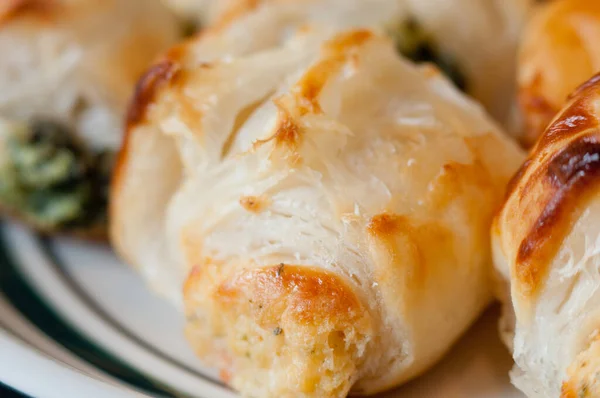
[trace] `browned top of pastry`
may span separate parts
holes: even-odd
[[[520,53],[518,79],[520,104],[525,118],[526,130],[524,140],[526,145],[533,145],[552,119],[561,108],[568,95],[580,84],[600,70],[600,50],[597,45],[600,40],[600,2],[593,0],[558,0],[543,4],[532,18],[524,34]]]
[[[511,182],[506,203],[496,219],[496,227],[503,226],[503,247],[517,248],[509,262],[515,263],[513,271],[517,290],[524,296],[533,296],[543,286],[551,260],[585,207],[587,201],[600,185],[600,73],[578,88],[573,94],[569,102],[549,126],[532,151],[528,159]]]
[[[56,14],[61,5],[58,0],[3,0],[0,4],[0,26],[4,23],[14,18],[28,16],[35,17],[43,20],[45,19],[49,19]]]

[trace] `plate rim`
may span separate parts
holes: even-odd
[[[169,377],[160,378],[157,371],[149,364],[144,364],[141,358],[136,359],[111,345],[100,334],[76,319],[57,300],[57,295],[50,291],[47,278],[51,272],[54,278],[65,277],[66,270],[55,263],[61,259],[49,252],[52,240],[35,233],[20,225],[3,223],[0,226],[0,290],[25,320],[34,325],[43,335],[56,342],[89,365],[118,380],[132,389],[154,396],[172,397],[177,396],[191,396],[211,398],[235,396],[232,390],[217,382],[209,376],[195,371],[191,373],[178,362],[171,363],[159,357],[163,364],[170,363],[171,373],[187,371],[188,381],[195,386],[194,390],[183,388]],[[123,330],[114,330],[115,324],[105,324],[121,338],[128,338],[142,356],[157,354],[147,350],[149,345],[139,338],[129,331],[128,335],[122,335]],[[60,293],[73,298],[73,288],[63,280],[61,288],[67,288]],[[82,305],[93,317],[98,317],[97,313],[91,309],[78,297],[75,304]],[[52,322],[52,329],[44,327]],[[99,317],[100,322],[107,321]]]

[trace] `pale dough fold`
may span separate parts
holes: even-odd
[[[129,113],[127,138],[112,185],[112,239],[119,252],[159,290],[179,302],[185,279],[183,300],[188,323],[186,335],[202,359],[221,369],[223,378],[246,396],[275,397],[344,397],[349,392],[373,394],[412,379],[435,363],[478,316],[491,300],[491,260],[488,233],[493,213],[503,197],[505,184],[524,158],[518,148],[507,138],[478,105],[459,92],[433,67],[420,68],[399,57],[391,40],[367,29],[341,32],[308,26],[264,50],[210,60],[203,58],[211,42],[191,41],[172,49],[141,81]]]

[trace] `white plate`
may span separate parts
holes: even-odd
[[[0,255],[0,381],[35,397],[111,397],[148,395],[153,396],[187,396],[203,398],[233,398],[237,395],[218,380],[217,373],[199,362],[182,336],[183,322],[182,315],[167,303],[152,294],[134,272],[119,261],[107,247],[65,239],[44,239],[18,226],[5,224],[2,228]],[[499,341],[496,333],[497,311],[496,307],[487,312],[477,324],[463,337],[442,362],[424,376],[399,389],[380,396],[386,398],[441,397],[519,398],[523,397],[509,384],[510,357]],[[29,376],[35,374],[35,383]]]

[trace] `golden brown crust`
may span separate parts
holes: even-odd
[[[312,67],[303,77],[297,85],[294,91],[297,95],[299,100],[298,103],[302,105],[300,112],[301,114],[322,112],[317,99],[326,82],[329,81],[331,76],[336,73],[343,66],[353,49],[360,46],[373,37],[372,32],[365,30],[357,30],[347,33],[338,35],[326,45],[324,50],[331,55]]]
[[[576,391],[570,385],[565,383],[566,384],[563,384],[561,391],[561,398],[578,398]]]
[[[559,109],[551,104],[544,98],[540,95],[534,94],[534,89],[528,88],[519,90],[518,98],[522,111],[525,116],[525,130],[523,138],[521,140],[521,144],[527,147],[533,146],[543,130],[550,120],[555,116]]]
[[[283,149],[288,160],[292,166],[297,166],[302,160],[299,154],[299,150],[302,140],[302,128],[296,122],[295,117],[305,115],[309,113],[317,114],[322,112],[319,102],[318,97],[326,83],[335,74],[341,69],[352,56],[353,50],[361,46],[373,37],[373,33],[366,30],[356,30],[340,34],[325,44],[323,59],[311,67],[296,84],[291,90],[295,98],[295,106],[290,107],[281,99],[274,99],[275,104],[278,108],[278,121],[273,134],[269,138],[262,140],[257,140],[254,145],[255,148],[273,140],[276,148]]]
[[[274,141],[276,146],[286,148],[291,152],[296,152],[300,144],[302,137],[301,128],[297,125],[292,117],[284,110],[281,107],[278,116],[278,121],[274,136]]]
[[[597,335],[590,343],[586,349],[578,354],[574,361],[567,369],[567,377],[561,387],[561,398],[592,398],[600,396],[600,380],[598,377],[598,370],[600,367],[600,342]]]
[[[514,254],[514,273],[519,292],[526,296],[534,295],[542,287],[548,272],[549,263],[572,226],[579,216],[587,201],[600,187],[600,126],[597,102],[600,100],[600,78],[596,76],[577,90],[570,102],[550,125],[509,187],[509,196],[496,222],[503,222],[505,238],[513,240],[517,250]]]
[[[320,151],[330,139],[314,142],[318,148],[307,147],[303,135],[311,129],[317,134],[321,132],[319,124],[315,130],[311,124],[314,119],[319,123],[324,118],[298,117],[300,112],[320,112],[319,99],[323,104],[330,104],[329,88],[339,89],[336,78],[333,87],[327,86],[338,73],[354,67],[366,57],[372,56],[379,48],[379,44],[366,44],[364,50],[353,51],[369,41],[370,33],[362,31],[346,35],[333,41],[318,55],[315,43],[309,40],[306,54],[317,58],[303,75],[276,103],[281,113],[267,145],[248,155],[251,161],[257,160],[261,161],[280,150],[302,150],[309,167],[299,171],[312,176],[315,171],[327,173],[323,178],[346,179],[350,170],[337,170],[337,162],[345,163],[350,157],[354,163],[354,150],[361,154],[356,157],[358,166],[368,174],[379,176],[384,186],[373,185],[377,198],[364,198],[358,194],[356,201],[361,205],[360,214],[355,214],[357,231],[352,238],[360,241],[360,256],[368,259],[370,270],[364,274],[362,264],[332,264],[334,257],[347,258],[344,254],[327,255],[324,260],[320,257],[306,256],[302,254],[315,249],[310,245],[313,235],[330,247],[337,247],[339,240],[337,228],[332,230],[329,225],[318,225],[309,231],[299,224],[302,237],[299,241],[282,241],[283,250],[278,249],[279,239],[259,236],[256,240],[251,233],[252,223],[239,223],[235,221],[236,214],[251,220],[254,216],[244,212],[240,205],[249,211],[257,211],[256,198],[240,197],[240,193],[231,191],[230,202],[232,212],[218,214],[215,219],[204,220],[200,210],[197,217],[192,215],[175,227],[179,232],[176,237],[179,250],[177,259],[186,270],[195,266],[194,271],[188,278],[184,288],[184,299],[188,321],[188,336],[200,355],[211,363],[221,361],[223,350],[234,365],[222,365],[224,377],[232,380],[232,384],[243,391],[261,396],[245,384],[257,379],[268,380],[273,384],[285,384],[285,378],[273,375],[280,370],[298,370],[292,373],[299,378],[306,379],[315,385],[314,369],[321,370],[320,352],[313,353],[312,346],[323,346],[328,351],[335,351],[339,341],[338,333],[345,333],[346,347],[354,341],[357,345],[360,357],[346,348],[336,350],[349,352],[337,355],[331,379],[341,375],[339,357],[348,358],[348,376],[343,383],[352,383],[369,372],[375,373],[381,367],[390,366],[389,375],[385,375],[386,381],[378,386],[365,385],[363,391],[368,392],[384,388],[403,381],[422,371],[437,359],[448,345],[454,340],[477,314],[489,299],[486,280],[488,270],[483,266],[489,259],[488,244],[485,232],[491,219],[493,203],[498,203],[500,199],[496,193],[501,189],[496,182],[498,178],[496,170],[491,172],[495,162],[488,164],[482,158],[488,153],[480,148],[492,146],[496,149],[504,144],[491,124],[482,116],[468,129],[455,137],[449,137],[453,147],[442,154],[439,162],[434,162],[423,175],[424,184],[416,184],[414,175],[407,176],[406,185],[424,191],[417,197],[424,199],[418,203],[426,214],[413,209],[418,205],[402,195],[404,184],[388,183],[389,172],[381,163],[371,163],[373,159],[369,156],[363,157],[363,148],[371,152],[370,141],[364,144],[361,137],[342,146],[351,153],[349,158],[345,158],[346,152],[332,164],[320,165],[322,159],[330,161],[341,149]],[[438,290],[441,281],[448,281],[452,274],[457,275],[457,264],[461,266],[459,271],[469,276],[466,298],[470,299],[469,308],[461,310],[460,320],[447,329],[443,341],[432,348],[423,337],[410,340],[412,330],[421,330],[422,313],[447,313],[445,306],[448,301],[440,298],[442,294],[452,296],[461,289],[455,284],[447,283],[435,298],[426,297],[431,291],[431,286]],[[227,91],[213,86],[214,80],[227,76],[244,76],[245,71],[234,62],[231,69],[224,73],[218,68],[205,79],[190,69],[187,91],[200,105],[205,97],[214,92],[217,96],[215,115],[229,103],[230,88],[226,86]],[[220,140],[214,147],[208,146],[210,140],[198,140],[201,149],[207,149],[218,156],[222,148],[227,146],[226,133],[237,132],[237,122],[242,116],[244,105],[253,107],[259,94],[254,93],[243,101],[238,101],[235,106],[240,108],[236,114],[227,115],[227,128],[219,136]],[[296,178],[292,177],[289,182],[294,191],[288,195],[288,180],[274,188],[291,198],[290,206],[306,210],[305,200],[312,212],[314,197],[320,198],[323,192],[320,182],[314,185],[311,179],[309,196],[295,197]],[[164,102],[180,111],[179,85],[168,92],[161,92],[149,119],[144,125],[155,125],[152,120],[162,120]],[[303,266],[284,264],[261,268],[252,261],[274,263],[274,258],[289,258],[288,251],[301,253],[296,257],[305,261],[314,261],[326,270]],[[352,209],[352,205],[342,193],[337,192],[331,199],[335,205],[331,209],[334,217],[353,217],[345,209]],[[255,137],[266,137],[258,131],[249,136],[244,129],[239,140],[234,141],[232,153],[251,146]],[[379,203],[389,201],[388,212],[374,216],[367,228],[369,236],[365,236],[363,215],[383,210]],[[371,65],[359,65],[356,75],[363,81],[370,81],[371,73],[377,74],[379,69],[368,69]],[[423,87],[425,99],[434,101],[440,95],[435,87]],[[370,308],[375,318],[377,330],[371,330],[367,327],[355,327],[370,317]],[[383,146],[392,141],[400,146],[412,137],[390,137],[383,135]],[[214,158],[220,165],[232,159],[231,163],[224,166],[239,167],[238,157],[232,154],[225,159]],[[402,167],[402,174],[406,160],[402,155],[397,156],[390,154],[389,159],[395,166]],[[172,133],[187,137],[190,131],[196,131],[185,122],[185,131],[174,125]],[[418,72],[404,64],[394,64],[394,69],[405,65],[405,75],[419,80]],[[325,213],[330,212],[329,204],[324,208],[319,200],[314,206],[317,212],[327,219],[331,218]],[[291,78],[298,79],[298,70],[290,68],[285,79],[281,78],[284,84],[289,84]],[[381,347],[397,347],[389,355],[378,363]],[[353,103],[339,111],[342,116],[360,108],[360,103]],[[459,110],[467,114],[472,106],[459,101],[451,102]],[[227,251],[227,242],[233,239],[241,245],[238,252]],[[371,337],[378,339],[372,344],[378,344],[372,351],[363,349]],[[174,205],[203,207],[211,202],[197,203],[192,202],[188,204],[181,202]],[[261,107],[261,113],[243,128],[255,128],[254,123],[263,118]],[[412,357],[406,356],[402,348],[406,345],[409,351],[414,347],[415,364]],[[423,158],[423,164],[430,159],[415,148],[415,158]],[[358,132],[362,135],[362,123],[371,113],[361,116]],[[294,211],[289,215],[302,221],[303,215]],[[334,115],[327,118],[328,126],[335,126]],[[453,116],[440,114],[440,124]],[[196,159],[191,157],[185,159],[192,168]],[[285,229],[292,224],[284,221],[278,225]],[[278,351],[270,347],[282,347],[280,356],[274,354]],[[269,162],[274,172],[280,165]],[[287,208],[282,212],[278,205],[278,212],[287,217]],[[313,391],[312,396],[339,396],[320,394]],[[273,109],[268,109],[267,117],[271,120]],[[387,333],[388,325],[393,325],[394,332]],[[362,356],[370,363],[362,367]],[[440,147],[446,143],[445,136],[443,142],[432,144]],[[252,167],[248,177],[252,179],[255,171]],[[502,156],[511,153],[502,147]],[[427,250],[433,243],[438,250]],[[304,173],[300,185],[304,191]],[[384,303],[381,298],[385,293],[388,300]],[[206,229],[203,221],[213,224]],[[213,128],[207,122],[202,128]],[[212,176],[213,170],[207,170],[207,176]],[[260,343],[264,346],[264,350],[256,348]],[[184,194],[193,195],[192,188]],[[260,217],[261,223],[269,217]],[[261,373],[271,372],[264,378]],[[355,335],[368,334],[368,338]],[[316,357],[318,365],[312,365]],[[493,132],[488,134],[485,129],[489,129]],[[338,134],[334,128],[331,134]],[[380,146],[373,146],[375,152]],[[410,368],[408,374],[403,368]],[[409,208],[409,213],[401,212]],[[205,256],[213,256],[212,261]],[[389,92],[392,98],[396,93]],[[319,328],[318,335],[313,332]],[[218,131],[209,131],[212,135]],[[430,210],[436,213],[432,217]],[[274,87],[281,87],[273,82]],[[272,95],[273,89],[267,90]],[[462,278],[455,279],[462,283]],[[233,169],[222,169],[228,172]],[[261,252],[253,252],[255,248]],[[272,336],[282,336],[276,339]]]
[[[399,265],[402,264],[403,268],[410,268],[410,279],[408,282],[411,286],[422,285],[427,271],[425,267],[427,261],[424,256],[422,241],[427,239],[431,234],[427,232],[440,232],[439,228],[432,228],[428,226],[424,228],[419,228],[412,225],[410,219],[403,216],[386,213],[382,213],[374,216],[367,225],[367,232],[374,242],[377,242],[377,246],[383,249],[390,260],[390,266],[382,268],[376,272],[382,280],[392,280],[400,281],[403,279],[396,276],[398,272],[403,273],[404,270],[400,269]],[[438,245],[438,250],[441,245]]]
[[[510,197],[514,192],[518,186],[521,179],[527,173],[528,169],[531,164],[531,159],[527,159],[521,166],[507,184],[506,191],[506,198]]]
[[[435,274],[440,273],[440,268],[447,264],[444,259],[456,257],[455,239],[450,230],[441,223],[435,222],[420,223],[406,216],[388,213],[382,213],[372,217],[366,228],[368,235],[372,252],[381,259],[381,263],[373,270],[377,280],[382,281],[393,290],[395,299],[401,296],[396,289],[400,289],[407,302],[420,301],[425,290],[423,289]],[[428,250],[435,244],[436,250]],[[402,305],[398,304],[396,308],[403,308]]]
[[[117,155],[111,180],[111,191],[116,191],[120,189],[121,181],[124,168],[128,161],[129,148],[133,131],[137,127],[143,122],[146,117],[149,107],[160,88],[172,80],[180,70],[179,65],[175,60],[178,54],[177,50],[180,46],[176,46],[168,53],[166,58],[151,66],[139,80],[136,86],[126,114],[125,129],[121,147]],[[109,214],[114,215],[113,205],[109,205],[110,209]]]
[[[243,297],[244,302],[248,301],[248,296],[257,311],[262,324],[269,326],[278,319],[281,306],[285,307],[296,323],[316,326],[327,320],[337,324],[350,324],[363,315],[362,306],[356,296],[348,286],[336,275],[322,270],[306,267],[282,264],[269,267],[249,270],[220,285],[215,294],[215,299],[224,306],[228,306]]]
[[[169,84],[173,84],[176,81],[180,82],[183,74],[182,66],[185,61],[185,57],[188,53],[190,47],[200,38],[191,38],[175,46],[168,50],[163,58],[152,65],[146,71],[139,79],[134,90],[134,93],[129,103],[126,115],[125,130],[121,149],[118,155],[113,176],[113,180],[112,188],[119,185],[119,177],[122,166],[126,163],[129,143],[131,139],[130,136],[135,128],[140,126],[144,122],[151,104],[153,103],[159,91]],[[211,66],[207,64],[203,64],[198,67],[207,68]]]
[[[282,264],[261,268],[246,268],[236,271],[230,276],[219,275],[225,264],[215,264],[207,260],[189,275],[184,287],[184,293],[188,320],[186,334],[199,353],[211,355],[220,366],[222,378],[239,388],[239,382],[252,375],[275,371],[293,372],[297,377],[277,387],[283,397],[289,392],[301,392],[318,396],[338,396],[337,392],[347,392],[355,379],[357,369],[362,360],[360,356],[373,334],[372,319],[350,285],[339,276],[326,270],[303,266]],[[227,349],[219,348],[214,341],[217,336],[226,341]]]
[[[43,19],[47,19],[57,12],[57,9],[59,5],[56,0],[3,0],[0,4],[0,26],[10,20],[24,16],[35,16]]]
[[[242,196],[240,199],[240,205],[245,209],[250,212],[255,213],[259,213],[263,211],[270,203],[269,198],[263,195],[259,196]]]
[[[394,235],[401,229],[400,225],[403,221],[404,218],[402,216],[394,215],[386,213],[382,213],[375,216],[371,219],[367,226],[367,230],[370,235],[377,238],[382,239],[389,239],[389,237]]]
[[[518,78],[519,86],[519,102],[525,118],[526,129],[523,141],[528,146],[532,146],[561,108],[569,93],[600,69],[600,54],[595,43],[600,39],[600,2],[593,0],[570,0],[568,1],[555,1],[541,6],[530,22],[524,34],[520,53]]]
[[[126,130],[129,130],[142,122],[146,115],[147,110],[159,89],[165,84],[172,80],[179,70],[178,65],[170,59],[164,59],[148,69],[138,82],[135,88],[134,94],[128,109],[126,119]]]

